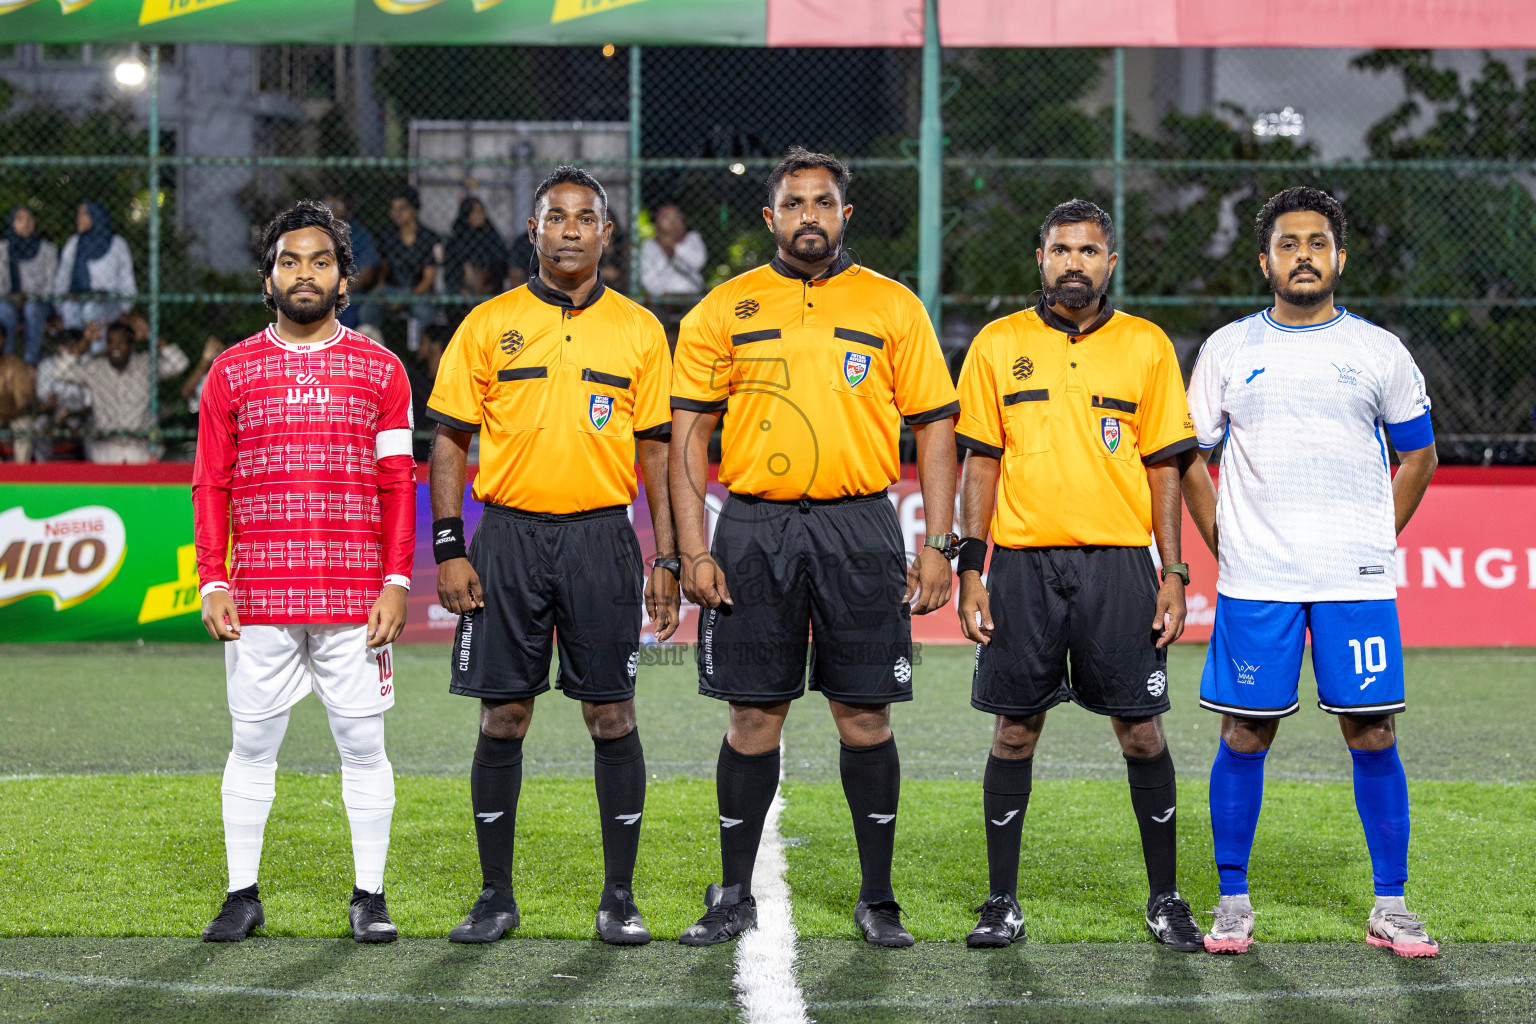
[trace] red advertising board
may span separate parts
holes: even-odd
[[[1475,646],[1536,645],[1536,471],[1442,467],[1401,540],[1397,558],[1398,596],[1404,643],[1414,646]],[[430,513],[422,484],[416,569],[411,598],[412,612],[405,640],[449,640],[455,619],[437,605],[429,535]],[[1188,620],[1184,641],[1200,643],[1209,639],[1216,601],[1216,564],[1185,513],[1182,547],[1193,578],[1187,592]],[[889,493],[909,552],[916,551],[927,531],[921,494],[911,466]],[[913,620],[913,639],[926,643],[964,643],[953,606]],[[643,493],[632,508],[632,518],[648,561],[654,549],[648,513]],[[698,607],[685,604],[676,642],[693,642],[697,633]],[[711,533],[724,488],[711,484],[708,526]],[[466,522],[476,522],[479,510],[466,500]]]

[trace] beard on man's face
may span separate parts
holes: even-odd
[[[324,319],[336,308],[339,296],[339,285],[328,291],[319,290],[319,296],[311,294],[299,299],[292,294],[300,287],[315,288],[311,285],[297,285],[284,292],[276,293],[276,304],[279,312],[288,320],[296,324],[305,325]]]
[[[1044,287],[1044,294],[1047,305],[1059,305],[1070,310],[1080,310],[1099,302],[1104,294],[1104,288],[1100,285],[1095,285],[1087,275],[1076,271],[1068,271],[1059,276],[1054,282],[1047,283]]]
[[[1331,301],[1340,276],[1340,268],[1336,260],[1329,265],[1323,266],[1304,264],[1292,268],[1284,282],[1277,281],[1274,272],[1266,272],[1266,279],[1271,289],[1277,296],[1288,304],[1302,308],[1313,308]],[[1303,269],[1309,269],[1317,275],[1315,279],[1302,282],[1301,287],[1294,287],[1290,284]]]
[[[776,234],[776,245],[782,250],[800,259],[817,260],[826,258],[836,252],[841,239],[841,232],[834,238],[818,225],[804,225],[789,234]]]

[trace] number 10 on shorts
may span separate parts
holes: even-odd
[[[1360,640],[1351,638],[1348,642],[1354,657],[1355,674],[1360,675],[1368,671],[1374,674],[1384,672],[1387,666],[1386,644],[1383,637],[1375,636],[1366,639],[1363,644]]]
[[[379,650],[376,658],[379,674],[380,696],[388,696],[392,690],[392,665],[390,647],[385,647]],[[1357,652],[1357,664],[1360,657]]]

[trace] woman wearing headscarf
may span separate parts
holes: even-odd
[[[4,239],[0,241],[0,273],[6,295],[0,299],[0,327],[5,333],[4,355],[20,350],[29,365],[36,366],[40,360],[45,324],[52,310],[48,302],[30,297],[53,291],[59,256],[57,245],[38,236],[36,212],[26,205],[18,205],[11,210]],[[25,325],[24,346],[18,336],[18,327]]]
[[[489,296],[501,292],[507,271],[508,251],[505,241],[489,219],[484,204],[478,197],[471,196],[462,200],[446,246],[444,259],[445,283],[449,293],[476,296]]]
[[[101,205],[93,201],[82,201],[77,210],[77,233],[67,240],[61,251],[54,284],[54,292],[73,296],[91,292],[115,293],[126,296],[136,296],[137,290],[132,261],[126,241],[115,233],[110,215]],[[82,329],[95,323],[99,340],[93,341],[92,352],[98,352],[105,348],[105,327],[131,307],[131,299],[89,300],[66,299],[60,303],[60,314],[66,328]]]

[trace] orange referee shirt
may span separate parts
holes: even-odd
[[[629,504],[637,497],[635,438],[665,440],[671,436],[668,398],[671,370],[667,341],[658,319],[642,306],[599,283],[580,308],[536,277],[528,283],[475,307],[458,329],[443,356],[427,409],[427,417],[455,429],[480,433],[479,466],[473,489],[475,499],[528,511],[561,514]]]
[[[1113,310],[1106,297],[1099,317],[1083,331],[1041,304],[986,325],[973,342],[960,377],[961,415],[957,428],[958,444],[1001,461],[1001,474],[991,532],[994,543],[1011,548],[1051,546],[1147,546],[1152,528],[1151,492],[1144,467],[1197,446],[1177,357],[1165,333],[1147,320]]]
[[[944,358],[925,308],[909,288],[852,262],[845,253],[820,278],[808,279],[775,257],[769,265],[755,268],[715,288],[683,320],[675,355],[671,407],[699,412],[725,411],[720,480],[733,492],[774,500],[823,499],[878,493],[899,479],[898,435],[902,419],[911,426],[954,416],[960,411]]]

